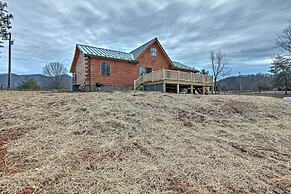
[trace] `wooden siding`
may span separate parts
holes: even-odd
[[[85,58],[80,52],[78,55],[78,59],[76,65],[76,84],[79,85],[84,85],[85,81]]]

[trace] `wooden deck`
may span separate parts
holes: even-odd
[[[207,87],[209,89],[208,90],[213,87],[213,78],[212,76],[204,75],[196,73],[185,72],[172,70],[167,70],[163,69],[163,70],[156,71],[146,74],[143,75],[136,80],[134,82],[134,89],[136,90],[140,89],[145,86],[149,85],[153,85],[162,84],[163,86],[162,92],[166,92],[166,84],[176,85],[178,94],[180,91],[180,85],[183,86],[189,86],[190,89],[191,87],[191,93],[193,93],[193,88],[198,87],[199,87],[203,88],[203,92],[204,94]]]

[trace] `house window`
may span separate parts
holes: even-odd
[[[101,75],[104,76],[110,76],[110,63],[106,62],[102,62],[101,65]]]
[[[151,48],[150,51],[152,56],[157,56],[157,49],[155,48]]]
[[[144,67],[140,67],[139,71],[140,75],[145,75],[143,74],[151,73],[152,72],[152,68]]]
[[[76,85],[77,80],[77,76],[76,73],[73,73],[72,81],[74,85],[75,83]]]

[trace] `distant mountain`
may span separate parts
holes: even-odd
[[[272,88],[272,83],[271,85],[272,79],[270,74],[258,74],[254,75],[245,75],[228,77],[223,79],[219,81],[218,82],[220,90],[225,91],[239,91],[240,89],[240,81],[242,90],[247,91],[245,90],[252,91],[258,91],[258,87],[263,85],[268,87]]]
[[[47,81],[46,77],[40,74],[25,75],[21,75],[13,74],[12,73],[11,86],[14,90],[20,82],[21,84],[21,81],[27,79],[27,78],[36,80],[41,88],[48,88],[49,86],[48,82]],[[7,74],[0,74],[0,86],[1,84],[6,87],[7,85]],[[67,75],[66,76],[66,89],[70,89],[71,88],[72,78],[71,76]]]

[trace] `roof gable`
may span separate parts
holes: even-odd
[[[147,47],[148,49],[153,43],[157,41],[157,38],[155,38],[150,41],[137,48],[131,52],[133,55],[136,60],[146,49],[147,51]]]
[[[136,60],[152,45],[155,43],[159,44],[158,45],[161,49],[163,53],[164,54],[171,65],[174,66],[174,65],[172,61],[160,43],[157,38],[155,38],[150,41],[139,47],[133,51],[131,52],[134,56]]]

